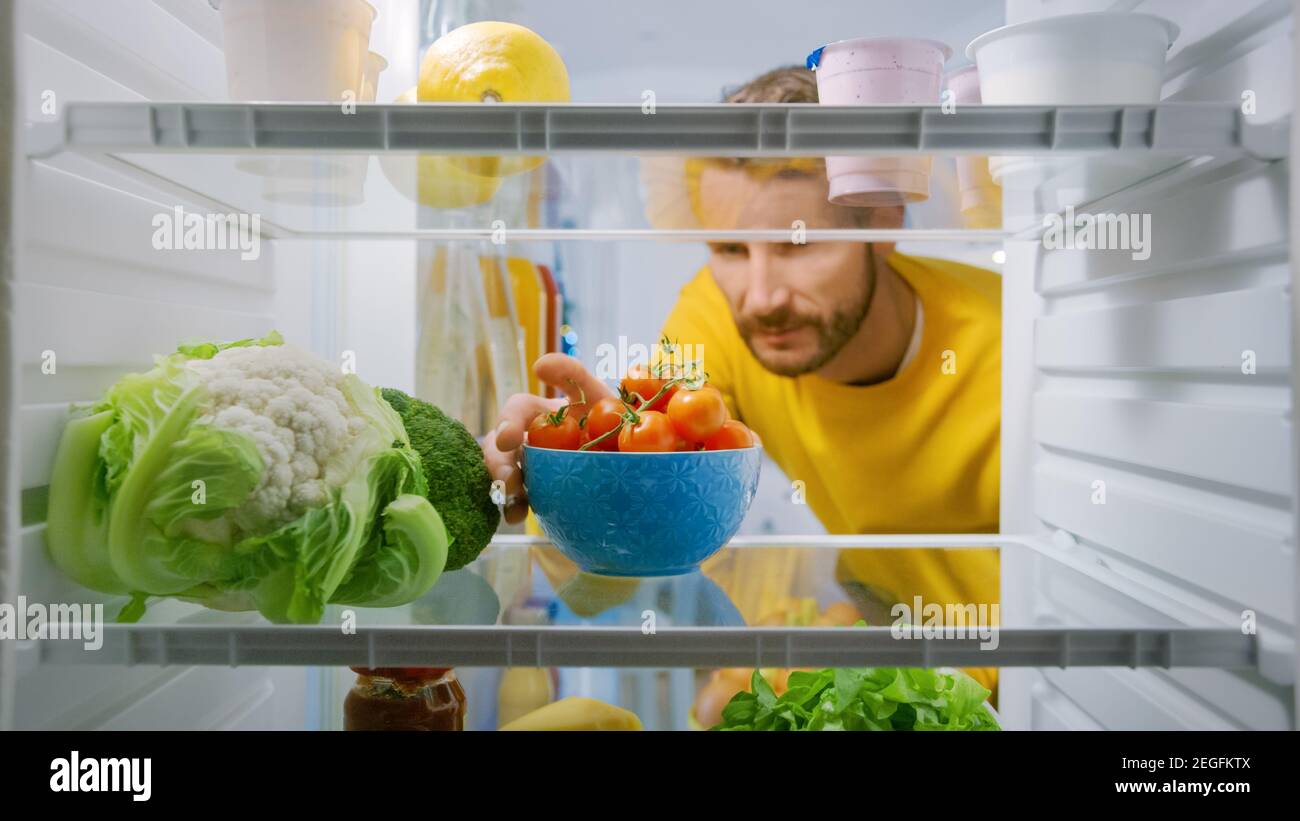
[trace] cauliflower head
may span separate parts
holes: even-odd
[[[153,371],[122,377],[95,406],[77,412],[64,429],[51,481],[47,542],[52,560],[77,581],[104,592],[132,594],[137,605],[124,611],[126,618],[138,617],[147,596],[178,596],[225,609],[257,609],[273,621],[318,622],[329,602],[385,607],[409,602],[429,589],[445,567],[449,538],[441,518],[427,498],[427,479],[399,416],[371,386],[272,334],[256,340],[181,345],[175,354],[156,358]]]

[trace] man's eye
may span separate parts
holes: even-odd
[[[747,254],[747,249],[745,245],[740,243],[712,243],[712,253],[724,256],[743,256]]]

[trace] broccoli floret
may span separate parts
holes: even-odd
[[[428,402],[410,396],[396,389],[384,388],[380,393],[402,419],[413,448],[419,453],[429,488],[428,498],[442,518],[451,540],[444,572],[454,571],[472,562],[487,545],[498,527],[501,513],[490,498],[491,478],[485,465],[480,447],[465,427]]]

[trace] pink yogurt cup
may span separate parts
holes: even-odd
[[[1001,189],[990,177],[988,158],[983,156],[959,155],[955,158],[960,194],[960,209],[963,221],[968,227],[980,229],[1001,227]],[[971,65],[950,73],[946,80],[947,87],[952,96],[950,101],[958,106],[970,104],[977,105],[981,103],[979,76],[975,65]]]
[[[830,105],[934,105],[939,103],[943,81],[943,65],[951,54],[950,47],[937,41],[896,37],[846,39],[826,45],[809,56],[807,66],[815,69],[820,103]],[[863,206],[894,205],[928,199],[931,158],[918,156],[885,157],[868,155],[826,157],[831,202],[842,205]]]

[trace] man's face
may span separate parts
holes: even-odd
[[[739,333],[761,365],[775,373],[789,377],[817,371],[837,355],[858,331],[868,311],[874,286],[868,247],[861,242],[813,242],[798,244],[791,242],[712,242],[710,265],[715,280],[728,299]],[[700,173],[700,208],[707,228],[790,229],[799,220],[808,228],[899,227],[902,221],[902,208],[873,209],[873,214],[829,204],[825,174],[760,177],[740,168],[709,165]],[[891,246],[877,244],[876,253],[887,253]]]

